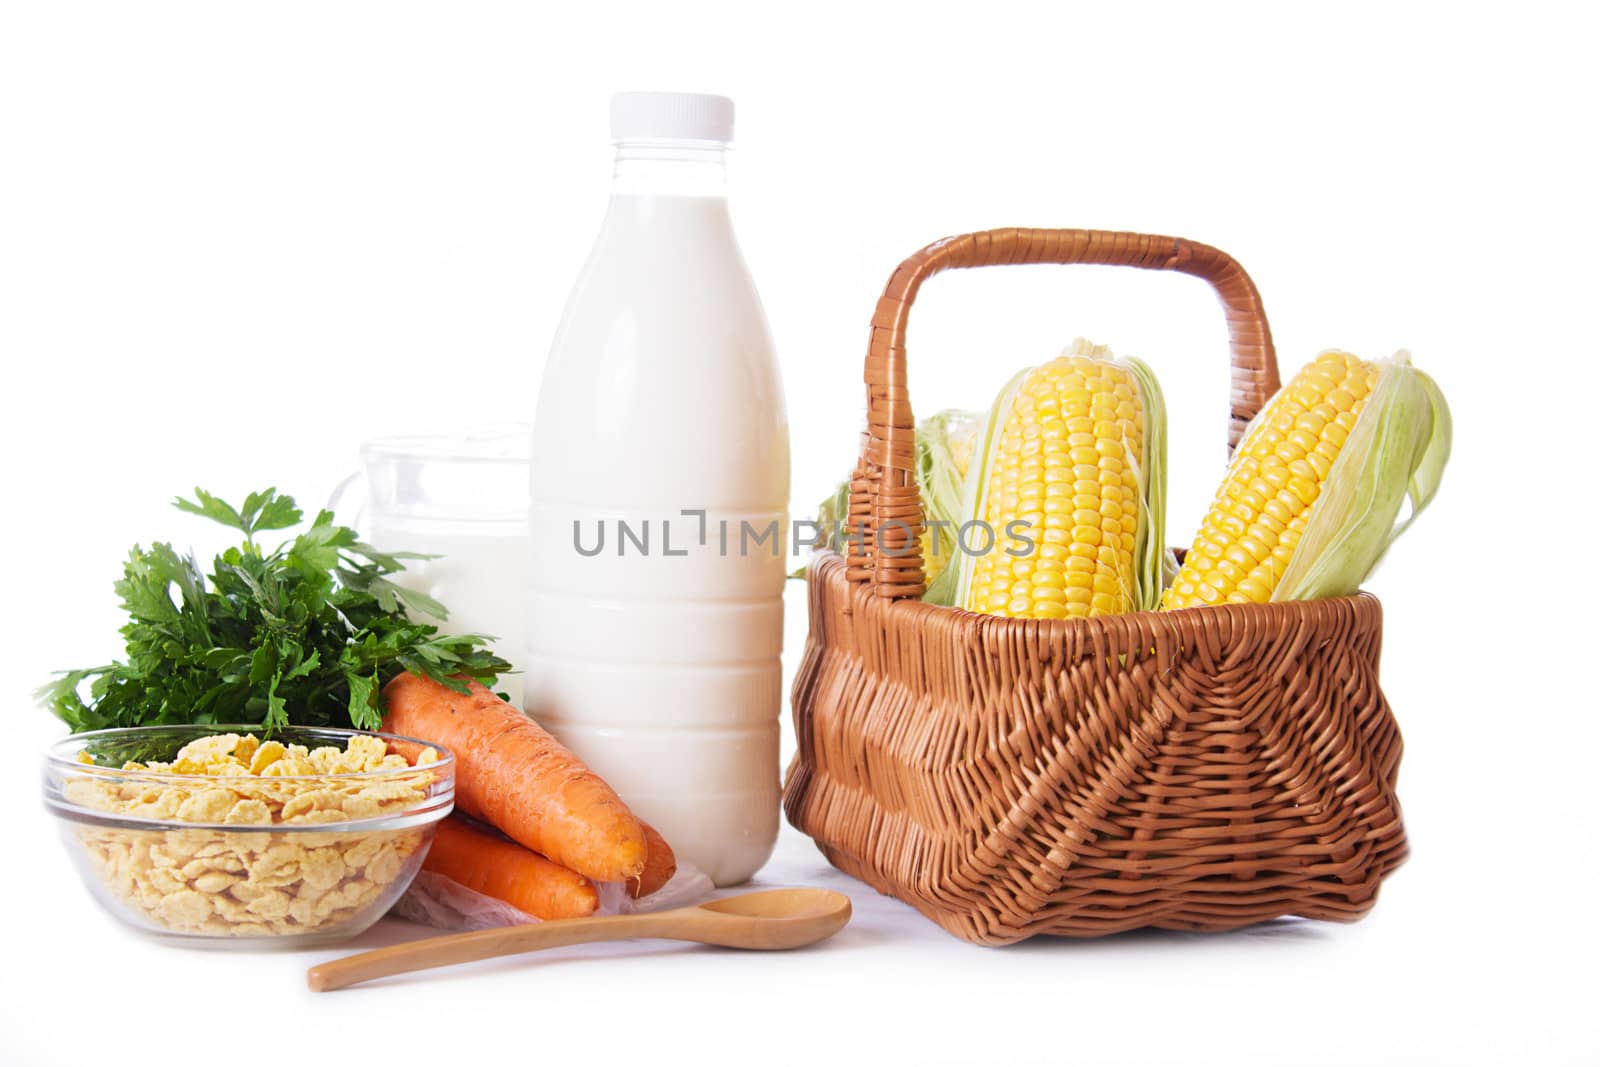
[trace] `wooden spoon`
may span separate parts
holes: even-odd
[[[844,927],[851,916],[850,898],[835,891],[813,888],[794,888],[754,892],[663,912],[569,919],[440,936],[386,947],[319,964],[309,969],[306,980],[311,991],[329,991],[381,977],[567,945],[634,938],[657,938],[757,950],[792,949],[824,940]]]

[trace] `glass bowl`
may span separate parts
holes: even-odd
[[[113,915],[141,931],[193,945],[301,945],[345,939],[360,933],[382,916],[408,887],[428,850],[437,824],[453,807],[455,760],[443,747],[395,735],[326,728],[284,728],[253,748],[244,738],[262,733],[260,726],[184,725],[114,729],[75,734],[48,749],[44,774],[44,802],[61,826],[64,842],[91,893]],[[208,738],[210,748],[261,764],[264,775],[218,762],[208,774],[193,761],[160,770],[142,766],[152,762],[170,763],[185,745]],[[314,773],[307,773],[314,750],[330,746],[346,752],[353,738],[371,764],[390,756],[387,768],[349,771],[350,761],[318,757]],[[271,741],[286,747],[276,772],[270,767]]]

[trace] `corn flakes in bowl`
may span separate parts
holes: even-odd
[[[139,929],[190,943],[285,945],[338,940],[356,935],[380,918],[407,888],[422,863],[436,826],[453,808],[455,758],[443,747],[394,735],[322,728],[285,728],[263,739],[259,727],[181,725],[104,730],[74,735],[48,750],[45,772],[45,804],[60,822],[65,842],[92,894],[113,914]]]

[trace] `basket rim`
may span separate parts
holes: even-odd
[[[1322,598],[1315,600],[1275,601],[1264,603],[1231,603],[1149,611],[1132,611],[1114,615],[1084,618],[1038,619],[1017,618],[972,611],[953,605],[934,604],[915,597],[895,598],[872,596],[875,601],[893,605],[895,610],[950,613],[955,616],[996,623],[1026,624],[1047,632],[1069,633],[1073,627],[1100,627],[1113,620],[1156,616],[1169,618],[1210,619],[1238,616],[1260,616],[1264,622],[1272,615],[1294,614],[1314,610],[1312,606],[1343,603],[1381,605],[1379,597],[1364,589],[1358,589],[1355,593],[1344,596]],[[833,549],[816,548],[806,566],[807,581],[811,580],[814,567],[832,569],[839,566],[848,570],[849,561]],[[872,592],[873,588],[869,583],[849,581],[848,585]]]

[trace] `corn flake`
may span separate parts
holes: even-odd
[[[240,880],[237,876],[220,871],[212,870],[208,870],[194,878],[192,883],[194,890],[211,895],[222,893]]]
[[[358,769],[363,771],[378,769],[387,753],[387,745],[382,739],[370,736],[357,736],[351,738],[347,746],[347,753],[350,759],[356,763]]]
[[[168,894],[162,898],[158,907],[161,915],[171,925],[177,927],[197,927],[212,915],[211,898],[203,893],[192,890],[185,889]]]
[[[236,825],[254,825],[267,824],[272,821],[272,811],[264,801],[252,797],[236,800],[223,819],[224,823]]]
[[[282,758],[285,753],[285,747],[282,743],[275,741],[267,741],[259,745],[255,750],[250,763],[250,774],[259,775],[263,773],[265,768]]]
[[[269,921],[285,918],[289,912],[290,896],[280,889],[268,889],[245,906],[249,912]]]
[[[264,768],[260,775],[265,776],[303,776],[317,773],[317,769],[307,756],[287,753]]]
[[[344,878],[346,871],[346,865],[341,852],[334,848],[322,848],[307,852],[301,862],[302,880],[302,889],[313,889],[321,892],[339,884]]]
[[[320,788],[300,793],[284,804],[281,813],[286,821],[313,811],[324,809],[336,809],[340,807],[340,799],[338,794],[330,789]]]
[[[186,799],[177,809],[177,818],[185,822],[216,823],[222,822],[233,807],[237,799],[234,793],[226,789],[213,788],[204,790]]]

